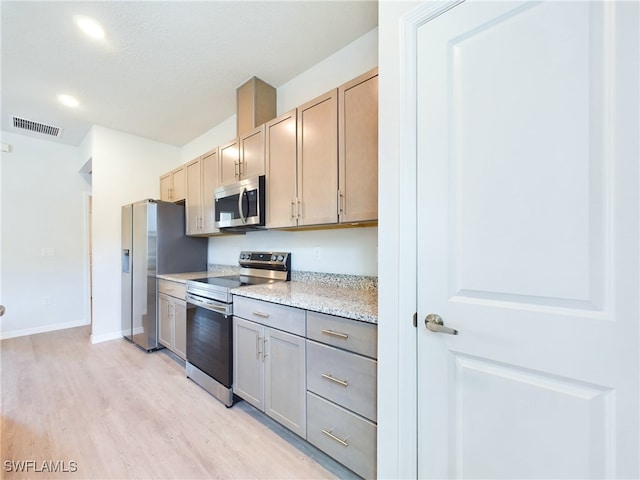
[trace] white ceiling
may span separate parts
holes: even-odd
[[[2,108],[2,130],[27,134],[24,130],[14,129],[8,120],[11,115],[63,128],[60,138],[35,133],[30,135],[78,146],[92,124],[99,125],[177,146],[182,146],[234,114],[236,88],[254,75],[277,88],[373,28],[377,25],[377,1],[95,1],[2,1],[0,5],[1,26]],[[104,41],[91,40],[82,34],[72,20],[77,13],[97,19],[107,32]],[[81,102],[79,107],[71,109],[60,104],[55,96],[61,93],[71,94]]]

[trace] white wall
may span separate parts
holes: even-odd
[[[219,145],[226,143],[234,139],[236,135],[236,115],[234,114],[226,120],[203,134],[182,147],[180,153],[181,163],[189,162]]]
[[[345,47],[296,77],[277,88],[277,111],[278,115],[309,101],[369,70],[378,66],[378,28],[374,28]]]
[[[146,198],[159,198],[159,176],[179,165],[180,148],[152,141],[104,128],[95,126],[92,130],[93,200],[93,291],[94,298],[93,311],[92,343],[120,337],[120,317],[121,274],[120,267],[121,233],[121,206]]]
[[[260,250],[287,251],[292,253],[292,270],[377,276],[377,227],[367,227],[365,228],[355,228],[305,231],[262,231],[250,232],[245,235],[224,236],[211,239],[209,243],[209,263],[237,265],[240,250]]]
[[[90,320],[87,314],[86,275],[88,260],[86,197],[91,188],[78,172],[85,161],[81,156],[78,148],[9,132],[2,132],[2,142],[12,145],[12,151],[0,155],[1,186],[2,284],[1,298],[7,310],[0,323],[0,337],[5,338],[87,324]],[[42,248],[53,249],[54,256],[42,256]]]
[[[238,253],[242,250],[279,250],[292,252],[292,269],[299,270],[362,275],[377,275],[377,227],[307,231],[276,231],[250,232],[243,236],[212,237],[209,241],[209,263],[237,265]],[[378,29],[375,28],[342,49],[283,85],[277,89],[277,113],[281,114],[304,103],[377,66],[378,62]],[[182,148],[181,159],[185,162],[235,137],[236,121],[235,115]]]

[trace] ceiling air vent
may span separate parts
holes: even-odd
[[[61,128],[37,122],[14,116],[11,117],[13,127],[16,128],[26,130],[37,133],[59,137],[62,132]]]

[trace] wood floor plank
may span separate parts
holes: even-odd
[[[241,404],[227,408],[186,377],[183,366],[171,355],[163,352],[147,353],[123,339],[91,345],[87,326],[0,341],[1,377],[1,478],[81,478],[85,479],[180,478],[204,479],[293,478],[331,478],[349,476],[349,472],[325,459],[317,463],[322,456],[297,447],[274,427]],[[47,462],[68,470],[75,465],[78,471],[37,473]],[[35,461],[28,471],[14,462]]]

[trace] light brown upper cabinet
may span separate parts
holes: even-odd
[[[239,140],[240,154],[240,179],[261,175],[265,174],[265,125],[263,124],[258,127],[245,134],[240,136]]]
[[[265,126],[264,124],[219,147],[220,163],[220,185],[224,185],[247,178],[254,176],[265,174]]]
[[[304,226],[337,223],[338,161],[337,116],[338,90],[334,89],[300,106],[297,115],[297,153],[298,157],[297,170],[297,208],[298,226]],[[267,188],[267,196],[274,189]]]
[[[219,229],[215,228],[214,199],[214,191],[218,184],[218,176],[219,172],[218,163],[219,149],[215,148],[185,166],[187,190],[185,206],[186,210],[186,235],[209,235],[218,233]]]
[[[377,221],[378,215],[378,69],[376,68],[340,86],[338,90],[339,160],[339,175],[338,214],[340,223],[351,223]]]
[[[299,226],[363,223],[377,221],[378,177],[378,72],[376,68],[309,102],[266,123],[267,205],[266,228],[287,228]]]
[[[266,200],[267,204],[266,223],[267,228],[297,227],[297,138],[296,134],[297,124],[297,110],[294,109],[272,120],[266,124],[266,179],[267,187]]]
[[[239,143],[239,139],[237,138],[219,147],[219,175],[220,185],[225,185],[239,180],[239,160],[240,156],[238,147]]]
[[[184,201],[186,192],[185,173],[184,165],[165,174],[160,177],[160,199],[163,201],[173,202]]]

